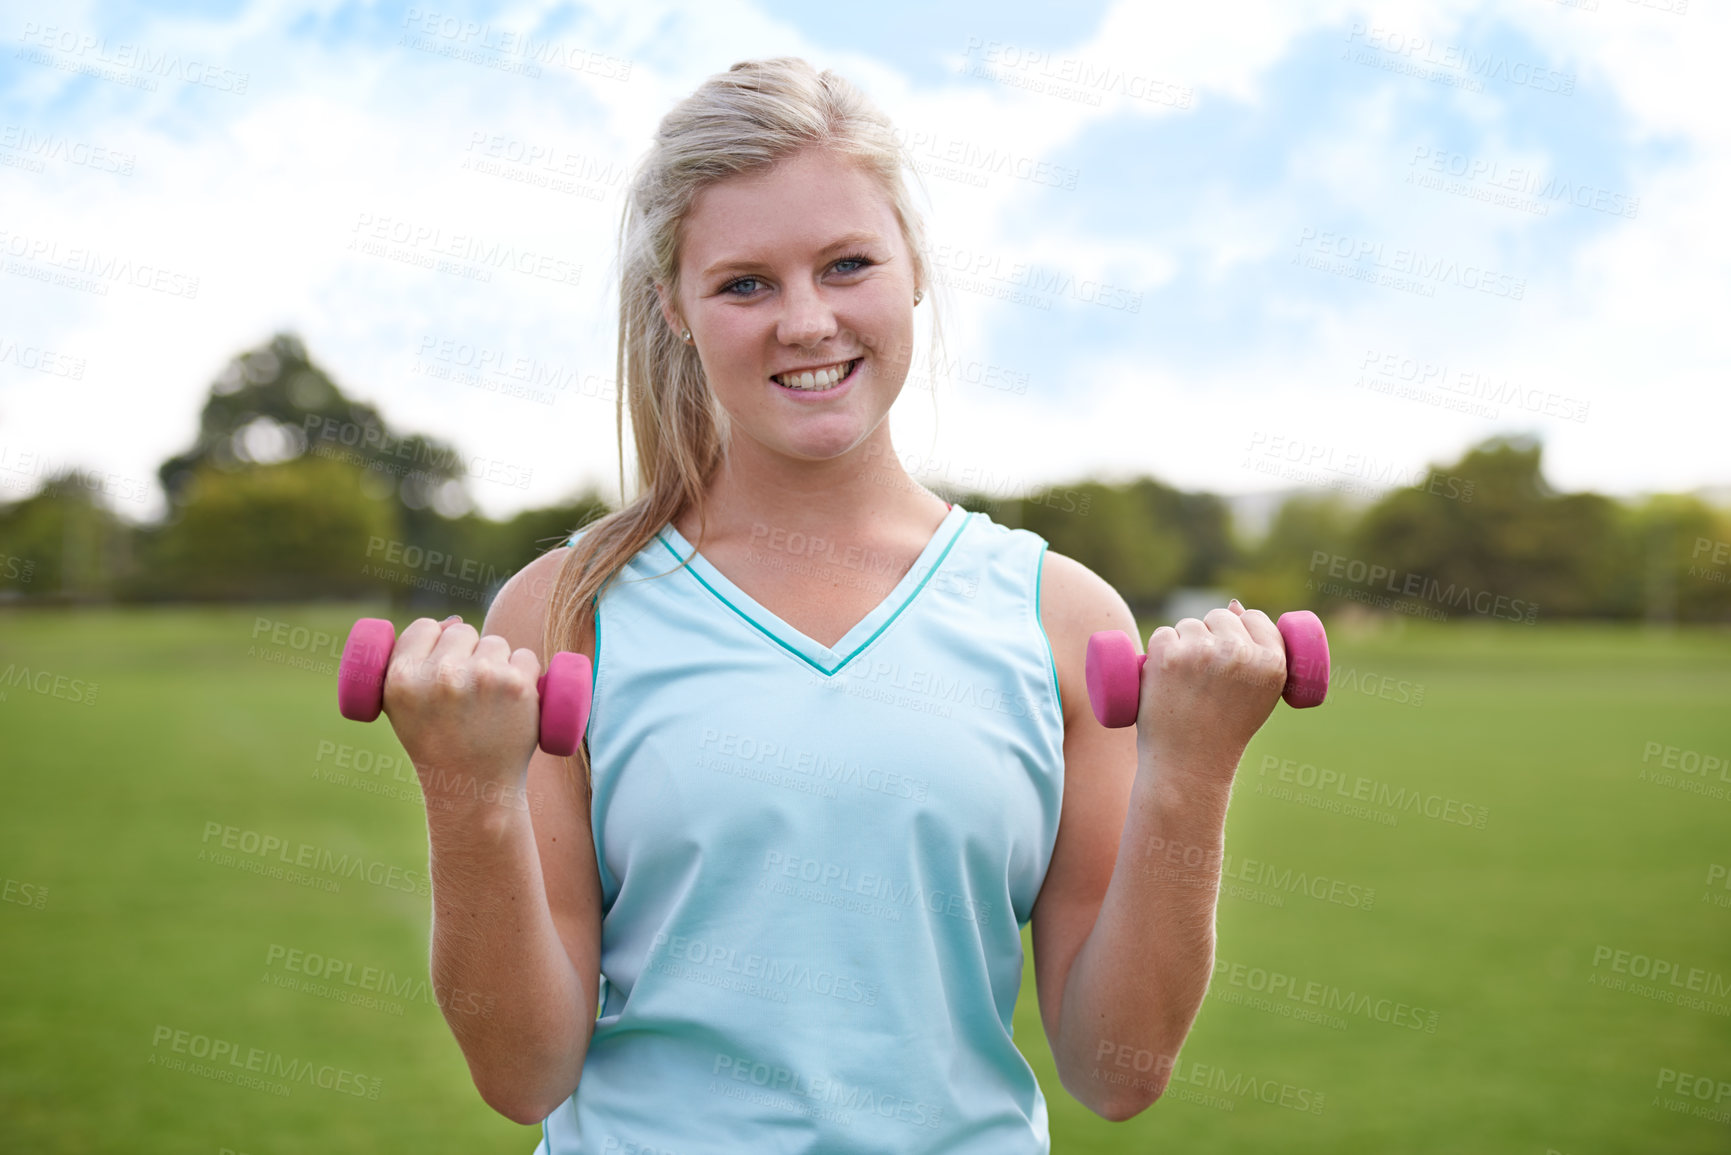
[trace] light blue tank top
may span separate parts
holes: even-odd
[[[695,1155],[699,1152],[1020,1155],[1049,1152],[1047,1104],[1011,1033],[1023,962],[1021,933],[1046,874],[1060,818],[1063,724],[1054,662],[1036,607],[1044,539],[955,506],[897,587],[830,649],[800,634],[728,580],[668,524],[598,597],[594,701],[587,731],[594,783],[592,829],[602,890],[602,1005],[576,1092],[546,1119],[536,1155]],[[858,556],[811,541],[771,555],[800,566],[819,550],[849,573]]]

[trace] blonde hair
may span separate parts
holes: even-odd
[[[653,145],[634,172],[622,213],[619,238],[620,300],[616,378],[619,384],[617,414],[621,495],[625,494],[625,414],[628,405],[637,461],[638,496],[590,524],[565,557],[550,597],[543,653],[578,649],[596,599],[614,574],[652,540],[659,529],[693,507],[702,525],[706,490],[723,457],[728,431],[726,414],[713,398],[695,349],[674,335],[662,317],[657,281],[676,295],[683,222],[700,191],[737,174],[760,172],[811,145],[840,151],[880,183],[892,204],[912,261],[916,284],[934,298],[924,226],[901,174],[913,167],[888,118],[849,82],[798,57],[742,61],[711,77],[662,119]],[[574,756],[585,787],[592,785],[586,742]],[[941,337],[934,315],[931,362],[935,381]]]

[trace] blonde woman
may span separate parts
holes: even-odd
[[[1137,730],[1105,730],[1089,711],[1082,661],[1093,630],[1137,628],[1125,602],[1097,576],[1032,534],[944,502],[903,471],[885,420],[909,373],[916,310],[933,279],[892,125],[845,79],[786,58],[745,62],[711,78],[667,115],[631,186],[622,229],[618,375],[635,442],[638,494],[517,574],[491,605],[483,630],[422,618],[403,631],[387,685],[386,709],[427,790],[433,902],[432,978],[483,1099],[509,1118],[544,1128],[539,1152],[931,1152],[1011,1155],[1049,1151],[1046,1099],[1010,1035],[1029,921],[1040,1012],[1064,1089],[1103,1118],[1128,1120],[1159,1097],[1207,987],[1227,795],[1243,747],[1272,710],[1285,677],[1281,637],[1264,614],[1234,605],[1153,632]],[[567,763],[535,749],[535,680],[548,653],[576,649],[595,661],[594,702],[583,748]]]

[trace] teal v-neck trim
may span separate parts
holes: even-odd
[[[688,555],[690,574],[724,605],[761,634],[824,675],[834,675],[876,639],[909,606],[940,567],[973,515],[959,505],[953,506],[911,567],[893,590],[831,647],[825,646],[792,627],[743,591],[694,549],[670,522],[655,535],[677,562]],[[870,634],[859,641],[860,633]]]

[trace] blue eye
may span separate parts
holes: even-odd
[[[845,274],[854,274],[875,263],[871,258],[863,254],[852,254],[837,260],[832,267]],[[719,290],[722,294],[740,296],[750,295],[756,289],[747,289],[742,292],[736,292],[742,285],[760,286],[761,279],[754,276],[743,276],[727,283]],[[854,268],[840,268],[850,264],[858,266]]]

